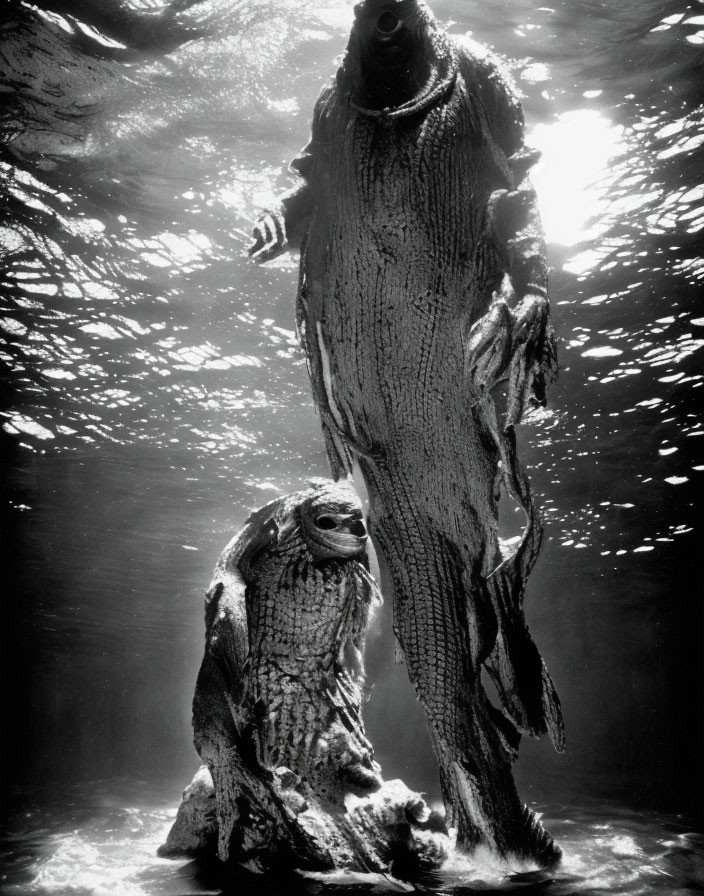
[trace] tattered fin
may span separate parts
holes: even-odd
[[[534,659],[538,659],[540,668],[536,669],[533,662],[528,669],[520,665],[515,666],[507,658],[507,651],[504,644],[496,647],[485,663],[486,670],[495,686],[505,713],[520,733],[535,737],[547,733],[557,752],[563,752],[565,747],[565,733],[560,702],[551,678],[544,663],[535,648]],[[517,676],[531,676],[523,680],[520,686],[516,683]]]
[[[550,675],[543,662],[543,685],[542,689],[543,699],[543,710],[548,734],[556,751],[560,753],[564,751],[566,743],[566,737],[560,701]]]
[[[554,686],[526,624],[523,608],[525,584],[537,558],[542,539],[542,524],[538,510],[533,501],[529,482],[517,459],[515,432],[511,426],[499,432],[492,413],[486,415],[486,422],[493,435],[500,453],[503,485],[526,514],[526,525],[517,549],[511,554],[503,557],[499,565],[483,580],[485,600],[492,605],[496,614],[497,629],[491,652],[482,661],[497,691],[504,711],[520,732],[534,736],[548,732],[558,752],[564,748],[564,732],[560,704]]]
[[[540,867],[547,868],[559,862],[562,856],[562,852],[559,846],[554,842],[552,837],[541,824],[539,815],[524,805],[520,826],[518,841],[521,845],[517,853],[521,858],[525,857],[537,862]]]
[[[330,361],[323,334],[321,321],[316,321],[316,331],[318,343],[318,352],[322,377],[322,385],[325,396],[328,409],[335,423],[340,430],[344,431],[345,425],[340,408],[338,407],[334,392],[333,376]]]
[[[495,707],[489,702],[487,702],[487,710],[495,730],[506,754],[512,762],[516,761],[521,738],[521,734],[513,721],[506,713],[501,711]]]
[[[561,752],[564,748],[565,738],[560,704],[552,681],[527,626],[520,601],[512,595],[511,583],[504,570],[487,582],[498,615],[499,629],[493,649],[485,661],[484,665],[496,688],[505,712],[521,732],[534,736],[548,733],[556,749]]]
[[[556,380],[559,368],[558,362],[556,338],[552,323],[549,320],[543,337],[536,353],[536,365],[537,369],[533,377],[532,388],[533,393],[531,400],[534,406],[545,407],[547,403],[546,390],[547,386]]]
[[[535,698],[528,701],[528,705],[524,702],[526,687],[519,693],[516,677],[521,673],[525,674],[527,669],[515,669],[507,647],[503,632],[500,630],[492,651],[484,662],[484,667],[494,685],[504,712],[522,735],[538,736],[546,730],[541,718],[539,694],[535,694]],[[530,672],[531,678],[535,681],[537,669]]]
[[[367,446],[360,437],[354,415],[349,405],[337,392],[332,364],[326,345],[321,322],[317,320],[316,325],[315,355],[317,362],[308,366],[317,406],[321,416],[326,447],[333,474],[336,481],[345,476],[351,476],[353,471],[353,455],[363,457],[373,463],[376,461],[373,448]]]

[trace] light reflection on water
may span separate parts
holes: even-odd
[[[39,170],[30,173],[18,158],[2,162],[0,174],[17,212],[2,232],[7,264],[3,284],[8,310],[0,321],[9,341],[5,354],[23,407],[6,411],[4,428],[31,449],[110,441],[165,443],[178,439],[196,450],[225,453],[251,449],[259,436],[247,426],[248,412],[307,404],[307,386],[291,329],[290,297],[295,287],[291,258],[254,272],[243,259],[246,234],[255,210],[269,202],[282,182],[281,165],[304,139],[308,106],[287,93],[293,85],[312,97],[330,66],[329,38],[342,39],[347,17],[340,9],[317,9],[308,29],[294,30],[289,7],[204,4],[181,14],[180,26],[198,35],[162,59],[138,63],[94,58],[84,67],[67,37],[86,30],[77,17],[37,11],[47,26],[28,28],[17,44],[43,45],[56,65],[70,58],[71,71],[111,92],[78,107],[69,124],[82,132],[80,152],[51,142],[59,129],[11,119],[11,146],[16,156],[43,149]],[[704,226],[704,187],[690,183],[667,189],[664,165],[697,149],[702,139],[700,114],[693,110],[673,120],[671,106],[641,114],[631,92],[609,111],[600,106],[605,92],[584,78],[579,97],[565,97],[564,60],[546,52],[547,65],[527,56],[516,63],[529,115],[536,104],[541,112],[530,136],[544,153],[536,174],[549,239],[560,264],[553,304],[587,306],[574,328],[565,312],[563,367],[574,376],[572,349],[580,353],[577,374],[588,385],[642,377],[636,401],[616,414],[654,406],[659,383],[700,386],[701,376],[688,361],[704,344],[693,308],[673,308],[671,282],[662,296],[662,312],[642,326],[603,326],[604,312],[616,317],[615,305],[645,301],[659,274],[693,284],[702,277],[697,258],[670,259],[648,236],[698,233]],[[59,116],[67,103],[76,104],[76,86],[51,67],[27,87],[37,118]],[[556,11],[543,9],[541,22],[522,21],[505,43],[529,40],[536,57],[555,28]],[[280,62],[286,54],[297,59],[305,49],[309,63],[287,83]],[[689,39],[692,16],[651,25],[663,37],[679,27]],[[76,153],[96,169],[93,183],[69,168]],[[690,480],[674,457],[670,485]],[[135,170],[127,153],[139,141],[141,167]],[[42,92],[43,80],[54,85],[51,104]],[[214,123],[221,108],[227,109],[224,127]],[[604,291],[583,291],[596,278]],[[297,365],[292,382],[284,361]],[[55,168],[62,157],[68,180]],[[168,408],[164,427],[156,410]],[[438,9],[450,19],[459,11]],[[240,424],[221,424],[237,415]]]
[[[529,137],[531,143],[541,151],[542,156],[532,176],[540,201],[540,209],[547,240],[552,243],[570,246],[597,239],[607,228],[605,214],[609,206],[610,179],[606,168],[617,155],[623,154],[622,128],[613,124],[594,109],[577,109],[559,115],[554,122],[538,124]]]
[[[474,892],[505,892],[548,893],[557,896],[580,893],[644,894],[700,892],[704,882],[704,836],[688,831],[679,818],[623,811],[619,806],[549,807],[543,818],[563,846],[563,859],[559,866],[546,873],[517,862],[504,863],[488,856],[476,855],[473,860],[453,854],[440,871],[412,885],[385,876],[343,873],[300,875],[274,881],[183,860],[160,859],[155,855],[175,816],[175,809],[164,798],[145,804],[144,794],[135,790],[129,803],[99,788],[97,794],[74,793],[75,809],[71,812],[71,795],[62,812],[33,808],[16,826],[16,832],[5,845],[8,860],[1,890],[6,896],[76,894],[135,896],[168,896],[211,893],[296,894],[311,896],[322,891],[344,894],[355,892],[421,892],[444,896],[460,896]],[[61,825],[55,820],[63,815],[66,820]]]
[[[191,770],[190,701],[202,644],[201,595],[219,551],[253,507],[327,470],[303,361],[292,329],[297,260],[287,257],[257,269],[245,257],[251,219],[289,182],[283,167],[306,140],[311,106],[346,39],[352,3],[272,2],[105,2],[16,4],[0,49],[4,81],[0,189],[6,201],[0,227],[0,359],[5,367],[0,418],[11,520],[6,535],[11,620],[10,674],[19,697],[12,747],[20,781],[50,790],[68,780],[173,771],[175,801]],[[522,792],[556,807],[585,794],[625,793],[613,832],[599,833],[600,809],[551,809],[547,819],[568,857],[556,881],[514,880],[509,886],[567,892],[649,892],[693,886],[685,846],[666,846],[662,825],[628,805],[694,806],[700,740],[690,709],[701,704],[699,570],[695,562],[701,538],[702,404],[704,225],[701,3],[636,0],[615,4],[561,2],[537,8],[525,0],[478,5],[439,0],[432,7],[454,33],[472,33],[505,54],[522,89],[531,140],[544,152],[536,176],[550,243],[552,312],[560,339],[561,374],[546,408],[521,427],[521,449],[544,507],[547,526],[543,553],[529,585],[526,612],[562,695],[570,741],[565,757],[554,757],[543,744],[525,744],[519,771]],[[107,813],[91,828],[46,839],[68,817],[60,812],[27,820],[27,838],[40,844],[55,893],[73,866],[84,887],[161,886],[197,892],[197,881],[150,857],[168,816],[136,799],[137,813]],[[436,796],[437,780],[416,704],[384,634],[372,639],[368,666],[375,689],[365,717],[384,771]],[[126,846],[131,823],[146,833],[132,841],[134,868]],[[107,881],[79,877],[92,862]]]

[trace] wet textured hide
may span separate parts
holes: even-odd
[[[556,374],[555,342],[548,310],[545,248],[534,192],[526,173],[537,156],[523,145],[523,116],[515,91],[495,58],[476,45],[457,43],[438,28],[426,7],[413,1],[381,3],[368,1],[355,8],[357,17],[341,68],[315,104],[311,141],[291,166],[302,179],[255,227],[254,259],[262,262],[290,245],[302,244],[298,323],[334,476],[345,476],[358,460],[371,498],[370,531],[386,572],[381,585],[393,597],[395,628],[412,680],[426,712],[440,768],[444,796],[465,848],[482,842],[502,854],[519,853],[549,863],[560,851],[518,799],[511,772],[521,735],[548,733],[559,751],[565,743],[559,702],[549,675],[529,633],[523,613],[523,589],[540,547],[541,522],[516,456],[513,428],[530,404],[544,404],[546,385]],[[503,490],[525,510],[526,526],[518,549],[504,557],[497,534],[498,499]],[[373,23],[388,12],[382,31],[396,20],[404,66],[368,65],[384,36],[373,37]],[[482,669],[491,677],[502,703],[499,710],[489,702],[482,683]],[[497,417],[495,398],[503,386],[506,395]],[[387,88],[374,91],[370,85],[384,75]]]
[[[193,702],[194,743],[205,765],[187,789],[162,855],[217,855],[224,861],[230,859],[256,871],[291,868],[388,871],[393,863],[435,868],[446,856],[449,842],[443,831],[427,829],[430,814],[422,799],[397,781],[383,783],[362,723],[361,707],[364,678],[362,649],[371,606],[380,596],[368,570],[367,535],[359,500],[348,486],[319,480],[307,490],[277,500],[253,514],[222,554],[206,597],[206,645]]]

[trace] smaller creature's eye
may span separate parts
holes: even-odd
[[[322,515],[316,519],[316,525],[319,529],[326,530],[331,530],[337,528],[337,523],[333,517],[326,515]]]
[[[399,27],[400,23],[396,15],[387,10],[381,14],[377,20],[376,25],[378,31],[384,34],[391,34]]]

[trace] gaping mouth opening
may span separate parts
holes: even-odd
[[[388,36],[392,35],[402,27],[401,20],[392,12],[386,9],[378,18],[376,22],[376,29],[381,35]]]

